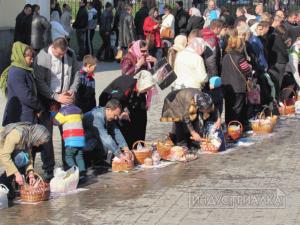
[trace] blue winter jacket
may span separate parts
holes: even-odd
[[[255,53],[257,65],[256,64],[257,69],[258,69],[262,72],[266,72],[268,68],[268,64],[266,59],[264,51],[264,47],[261,41],[257,36],[253,35],[252,35],[249,40],[249,44],[250,44],[253,51]]]

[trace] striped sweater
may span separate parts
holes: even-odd
[[[73,105],[67,105],[61,108],[54,118],[54,124],[57,125],[62,125],[63,131],[63,136],[64,142],[66,147],[84,147],[85,144],[84,131],[82,123],[82,113],[81,109],[76,106],[72,104]]]

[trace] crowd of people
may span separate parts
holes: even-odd
[[[240,121],[246,130],[250,130],[249,119],[254,117],[266,106],[276,115],[278,105],[282,103],[282,90],[298,91],[300,84],[300,80],[298,67],[300,54],[300,13],[296,11],[283,11],[279,9],[272,14],[264,11],[263,4],[258,4],[253,13],[250,7],[238,7],[234,16],[223,6],[220,10],[213,0],[209,0],[207,9],[201,14],[197,3],[190,9],[183,9],[183,1],[177,1],[175,11],[168,5],[163,6],[163,15],[155,5],[150,10],[148,2],[142,2],[142,6],[133,17],[132,6],[123,1],[119,1],[114,6],[108,2],[103,9],[99,1],[88,2],[80,0],[80,6],[73,24],[69,5],[64,4],[62,12],[57,4],[51,5],[51,21],[40,15],[38,5],[26,5],[16,19],[15,39],[12,49],[11,64],[1,75],[0,86],[7,99],[0,135],[0,159],[6,170],[0,177],[0,183],[6,184],[11,191],[13,178],[18,184],[23,185],[22,173],[28,173],[30,178],[34,183],[33,168],[36,153],[40,151],[45,179],[49,181],[53,176],[55,162],[52,135],[54,125],[58,126],[62,137],[62,160],[65,168],[77,165],[80,171],[80,181],[85,182],[87,169],[91,165],[110,165],[114,156],[124,158],[136,140],[145,140],[147,121],[147,111],[151,104],[151,99],[157,91],[156,85],[157,81],[150,71],[164,56],[178,77],[171,85],[171,90],[164,100],[161,121],[174,123],[169,135],[176,145],[192,148],[198,148],[203,140],[203,128],[212,125],[222,134],[222,124],[235,120]],[[94,73],[97,65],[97,60],[112,60],[115,56],[111,43],[112,31],[117,35],[115,46],[118,50],[116,58],[120,60],[121,75],[110,83],[100,94],[98,107],[96,102]],[[97,53],[92,43],[93,37],[98,23],[102,44]],[[78,45],[78,55],[69,46],[70,32],[75,28]],[[224,112],[226,121],[221,120]],[[83,61],[81,68],[78,59]]]

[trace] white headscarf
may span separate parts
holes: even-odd
[[[196,37],[198,38],[194,38],[188,46],[188,48],[192,49],[197,52],[197,54],[201,56],[203,53],[205,49],[206,45],[206,44],[203,38],[202,38]]]
[[[191,16],[194,16],[201,17],[201,13],[200,10],[194,7],[192,7],[191,9],[190,7],[190,12]]]
[[[142,70],[133,77],[136,79],[137,79],[137,86],[138,92],[141,92],[149,88],[153,87],[156,83],[156,82],[153,76],[150,72],[145,70]]]

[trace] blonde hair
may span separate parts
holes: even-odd
[[[235,50],[242,51],[243,47],[244,47],[244,43],[243,39],[236,35],[234,35],[229,37],[227,45],[226,52],[229,52]]]

